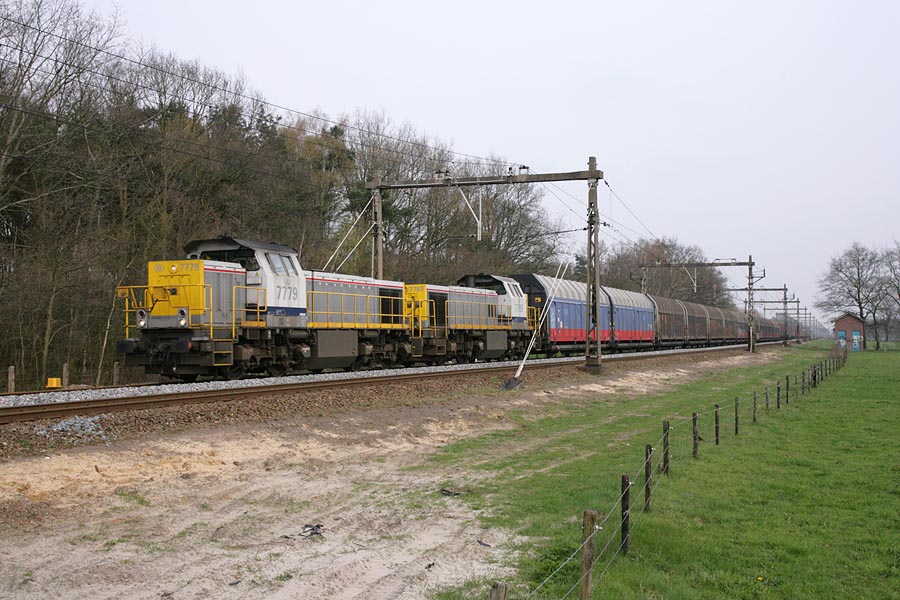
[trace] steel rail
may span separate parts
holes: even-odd
[[[478,368],[451,370],[436,370],[432,372],[402,373],[368,376],[359,378],[318,381],[304,381],[281,384],[143,395],[124,398],[111,398],[0,407],[0,425],[33,420],[92,415],[130,410],[139,410],[171,406],[229,401],[250,397],[300,392],[331,388],[371,385],[442,377],[491,373],[516,372],[516,364],[493,365],[488,363]],[[638,360],[680,355],[743,349],[743,344],[711,347],[645,352],[636,352],[607,355],[603,361],[617,361]],[[546,368],[569,365],[578,365],[584,361],[580,356],[562,359],[546,359],[527,363],[530,368]],[[782,344],[778,341],[770,344]]]

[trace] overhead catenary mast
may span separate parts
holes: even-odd
[[[743,262],[733,259],[726,261],[719,259],[709,262],[679,262],[640,264],[641,269],[670,267],[683,268],[690,275],[687,269],[702,267],[715,267],[744,266],[748,267],[748,287],[737,290],[723,290],[727,291],[748,291],[747,307],[748,333],[748,351],[755,352],[755,331],[753,313],[753,284],[765,277],[765,269],[761,276],[755,276],[753,270],[755,263],[750,255],[747,261]],[[691,278],[695,286],[696,292],[696,278]]]
[[[372,191],[373,217],[373,276],[383,280],[383,224],[381,208],[383,191],[395,189],[417,189],[447,187],[457,187],[462,194],[461,188],[474,186],[556,182],[581,180],[588,182],[588,238],[587,285],[585,338],[585,367],[599,368],[601,364],[601,351],[600,347],[602,327],[601,318],[599,253],[599,214],[597,206],[597,184],[603,177],[603,172],[597,168],[595,156],[588,159],[588,171],[535,174],[528,173],[528,167],[521,166],[518,174],[513,174],[511,167],[507,175],[470,177],[453,177],[446,171],[437,179],[384,182],[378,179],[366,183],[366,188]],[[470,211],[475,214],[467,198],[463,195]],[[597,338],[592,350],[592,334]],[[476,219],[480,230],[480,211]]]

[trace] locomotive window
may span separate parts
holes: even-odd
[[[239,264],[248,271],[254,271],[259,270],[259,265],[254,250],[247,248],[240,248],[235,250],[224,250],[204,251],[200,256],[201,259],[235,263]]]
[[[298,276],[299,274],[295,265],[290,256],[286,256],[282,255],[281,257],[286,267],[288,272],[294,276]]]
[[[283,261],[283,259],[280,255],[267,253],[266,256],[273,271],[277,275],[289,275],[288,270]]]
[[[505,287],[503,283],[496,280],[492,280],[491,282],[483,285],[479,285],[480,288],[495,291],[499,295],[505,295],[507,292]]]

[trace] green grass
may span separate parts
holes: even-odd
[[[582,510],[611,511],[620,493],[621,473],[640,473],[645,445],[659,442],[662,418],[672,419],[672,474],[667,479],[657,475],[652,513],[632,513],[631,554],[614,558],[606,575],[598,579],[612,554],[609,550],[598,559],[596,598],[900,598],[900,452],[896,441],[900,415],[900,355],[889,353],[854,354],[848,367],[829,378],[812,393],[800,397],[793,385],[793,374],[826,356],[826,343],[794,347],[779,363],[713,374],[663,395],[582,404],[555,416],[536,420],[519,414],[516,428],[451,446],[434,460],[458,465],[473,476],[464,499],[489,512],[488,524],[505,527],[529,540],[522,546],[511,598],[521,598],[545,578],[579,546]],[[535,597],[560,599],[578,578],[577,559],[555,576]],[[758,424],[750,423],[750,397],[768,384],[772,390],[770,416],[764,414],[761,396]],[[691,459],[690,412],[702,412],[700,459]],[[487,598],[484,585],[445,590],[436,599]],[[774,383],[792,374],[791,403],[775,410]],[[715,447],[710,408],[716,401],[722,405],[722,445]],[[601,546],[618,537],[616,512],[596,537]],[[734,437],[734,396],[741,396],[741,434]],[[633,500],[642,499],[641,489],[633,487]]]
[[[150,502],[146,498],[134,491],[130,490],[117,490],[117,495],[121,498],[129,502],[136,504],[140,506],[149,506]]]

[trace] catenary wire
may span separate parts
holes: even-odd
[[[333,125],[350,129],[385,139],[417,146],[431,150],[446,151],[420,142],[409,142],[400,138],[354,126],[345,124],[328,118],[297,110],[281,105],[254,97],[182,75],[176,74],[157,66],[148,64],[115,52],[88,44],[17,20],[1,14],[0,19],[45,35],[53,37],[68,43],[72,43],[99,53],[145,68],[149,68],[166,75],[174,77],[233,95],[252,102],[257,102],[285,112],[292,113]],[[454,151],[447,151],[453,155],[506,166],[516,166],[520,164]]]

